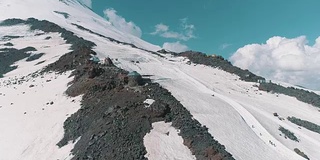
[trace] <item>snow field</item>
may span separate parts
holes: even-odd
[[[48,74],[34,78],[29,77],[23,78],[26,80],[21,84],[11,84],[15,79],[7,77],[0,79],[0,124],[2,128],[0,135],[0,160],[23,160],[46,159],[50,160],[63,159],[71,159],[73,155],[70,155],[73,144],[71,143],[61,148],[56,145],[63,137],[64,131],[63,124],[66,119],[80,108],[80,104],[81,96],[73,98],[72,99],[63,94],[67,87],[67,83],[73,79],[68,77],[70,72],[61,75],[57,75],[53,73]]]
[[[75,0],[68,1],[68,5],[58,0],[2,0],[0,3],[0,9],[4,14],[0,14],[0,21],[10,18],[16,18],[27,19],[33,17],[40,20],[47,20],[57,24],[62,27],[73,32],[81,36],[83,31],[79,32],[76,26],[73,26],[72,23],[74,23],[82,26],[100,34],[125,42],[134,44],[139,47],[154,51],[160,50],[160,47],[156,46],[144,41],[137,37],[120,32],[107,21],[86,7],[82,6],[80,3]],[[63,16],[53,11],[55,11],[66,13],[70,16],[67,19]]]
[[[37,54],[44,53],[43,56],[36,60],[27,62],[25,58],[21,60],[16,62],[13,66],[18,66],[18,69],[12,71],[4,75],[6,77],[21,76],[41,70],[44,67],[58,60],[62,55],[71,51],[68,49],[72,46],[70,44],[66,44],[65,40],[61,37],[59,33],[51,33],[45,34],[41,31],[29,31],[30,27],[26,25],[21,25],[17,26],[14,26],[12,31],[6,27],[0,27],[1,30],[4,29],[6,30],[6,35],[9,34],[12,36],[21,36],[21,38],[14,38],[9,41],[1,42],[4,43],[9,42],[13,44],[12,48],[18,49],[22,49],[26,47],[33,47],[38,51],[32,51],[31,54]],[[46,41],[45,39],[46,37],[52,37]],[[1,46],[2,49],[7,47]],[[42,61],[44,63],[37,64]],[[43,35],[36,35],[40,33]],[[3,33],[2,30],[0,33]]]
[[[195,156],[191,154],[191,152],[187,147],[183,145],[183,139],[178,135],[178,131],[173,127],[172,128],[171,123],[166,123],[162,121],[163,122],[157,122],[152,124],[153,129],[144,138],[144,144],[146,148],[147,152],[146,156],[144,156],[150,160],[164,160],[162,159],[171,160],[196,160]]]
[[[173,57],[165,54],[165,59],[152,54],[125,46],[118,45],[103,42],[103,39],[96,38],[95,41],[97,44],[95,51],[99,54],[101,58],[108,56],[113,59],[118,59],[115,64],[124,69],[131,71],[135,70],[142,74],[153,75],[153,80],[159,83],[166,88],[170,90],[175,97],[189,110],[198,121],[209,128],[209,132],[220,142],[226,146],[227,150],[233,154],[236,159],[304,159],[302,158],[280,142],[270,133],[271,131],[265,129],[252,113],[248,112],[243,106],[241,110],[233,108],[236,104],[242,106],[237,102],[231,103],[225,99],[221,99],[221,97],[213,97],[212,94],[219,93],[225,97],[229,97],[229,94],[239,88],[228,84],[235,81],[238,77],[217,69],[207,67],[211,72],[204,71],[205,66],[197,65],[187,65],[184,57]],[[216,84],[213,80],[204,84],[197,79],[199,75],[191,75],[196,73],[203,74],[203,79],[214,77],[219,80]],[[256,83],[250,83],[239,81],[239,85],[253,85]],[[211,71],[224,73],[218,77],[213,75]],[[220,87],[206,87],[212,84],[220,85]],[[190,74],[189,68],[194,68],[194,73]],[[251,124],[256,124],[258,128],[253,129]],[[139,63],[134,63],[131,61],[139,61]],[[279,144],[277,146],[271,145],[275,143]],[[251,119],[251,121],[245,121],[245,119]],[[248,94],[247,96],[244,100],[248,100]],[[241,94],[245,93],[244,89]],[[278,132],[277,130],[271,132]]]

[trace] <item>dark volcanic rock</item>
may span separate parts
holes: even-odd
[[[28,62],[36,60],[40,58],[45,54],[43,53],[39,53],[41,54],[35,54],[30,56],[25,60]]]
[[[294,141],[299,142],[299,139],[296,137],[294,133],[287,129],[281,126],[279,127],[279,131],[281,131],[285,136]]]
[[[41,61],[35,64],[36,65],[37,65],[41,64],[45,62],[45,60],[43,61]]]
[[[8,42],[9,43],[5,43],[4,46],[14,46],[12,43]]]
[[[258,76],[254,74],[247,70],[243,70],[237,67],[232,65],[229,61],[225,60],[222,56],[210,56],[200,52],[187,51],[179,54],[177,55],[182,56],[189,58],[191,62],[198,64],[201,64],[214,67],[216,68],[220,68],[220,69],[230,73],[235,74],[239,76],[241,80],[252,82],[256,82],[259,80],[265,80],[265,78]]]
[[[8,40],[6,41],[19,38],[21,38],[24,36],[19,36],[5,35],[7,36],[3,36],[2,39],[3,40]]]
[[[94,67],[93,67],[89,70],[88,75],[90,79],[91,77],[91,79],[101,75],[104,71],[102,68]]]
[[[202,126],[199,122],[193,119],[191,114],[165,89],[155,83],[151,83],[149,79],[143,79],[144,83],[148,82],[149,85],[138,86],[134,89],[127,86],[128,82],[123,76],[129,73],[114,66],[106,66],[89,62],[85,63],[85,59],[89,58],[90,53],[89,49],[83,49],[77,53],[76,63],[72,63],[66,59],[74,56],[74,52],[70,52],[62,57],[48,68],[57,71],[73,70],[74,80],[66,92],[70,96],[84,95],[82,101],[82,105],[81,109],[66,120],[64,125],[65,131],[65,135],[58,145],[63,146],[67,144],[70,140],[74,141],[81,137],[73,149],[74,159],[145,159],[146,150],[143,144],[143,139],[146,134],[151,131],[153,122],[162,121],[171,122],[174,127],[180,130],[180,134],[183,139],[192,141],[188,146],[198,159],[233,159],[231,154],[228,153],[223,146],[213,139],[209,133],[207,128]],[[150,107],[146,109],[144,102],[146,98],[151,98],[156,101]],[[90,74],[94,69],[97,74],[92,75]],[[73,67],[64,67],[67,66],[71,65]]]
[[[107,58],[105,58],[103,63],[104,63],[105,66],[114,66],[114,65],[112,61],[108,56]]]
[[[320,108],[320,96],[317,94],[313,92],[307,91],[302,89],[298,89],[293,87],[284,87],[280,85],[272,83],[260,83],[259,88],[259,90],[270,92],[283,94],[297,98],[298,100],[312,105],[316,107]]]
[[[126,42],[122,42],[113,38],[109,37],[107,37],[98,33],[94,32],[91,30],[77,24],[72,23],[72,25],[76,26],[77,28],[95,35],[99,36],[108,40],[112,42],[120,44],[129,46],[133,48],[139,49],[153,54],[157,55],[161,57],[164,57],[156,52],[151,51],[141,48],[138,47],[133,44],[128,43]]]
[[[155,100],[150,109],[157,108],[157,106],[167,106],[170,108],[170,112],[168,112],[163,116],[166,121],[172,122],[172,126],[180,130],[180,136],[184,139],[184,143],[191,151],[195,155],[197,159],[211,159],[214,157],[218,159],[222,159],[226,160],[229,159],[233,159],[232,155],[226,151],[224,146],[217,141],[208,133],[208,129],[204,126],[201,125],[198,121],[193,119],[192,116],[188,110],[182,106],[180,102],[175,99],[168,91],[157,84],[150,84],[147,88],[146,93],[152,97],[149,97]]]
[[[320,134],[320,125],[304,120],[294,117],[288,117],[287,119],[291,122],[297,125],[305,128],[309,130],[317,133]]]
[[[303,152],[301,151],[297,148],[295,148],[294,151],[299,155],[303,157],[308,160],[310,160],[308,156]]]
[[[63,18],[67,18],[65,19],[69,18],[70,15],[67,13],[66,12],[54,11],[54,12],[63,16],[65,17]]]
[[[32,47],[25,47],[27,48],[20,49],[20,50],[12,48],[6,48],[0,49],[0,78],[3,77],[3,74],[7,73],[17,68],[17,66],[10,66],[15,62],[23,59],[29,57],[30,53],[27,53],[31,51],[36,51],[36,49]]]
[[[156,83],[152,83],[149,79],[141,79],[141,84],[146,84],[132,87],[128,86],[128,72],[118,68],[113,65],[107,66],[90,62],[91,55],[97,54],[91,49],[95,44],[91,42],[75,36],[73,33],[62,28],[57,25],[47,21],[40,21],[30,17],[27,21],[16,19],[5,20],[0,25],[6,25],[25,24],[30,25],[32,30],[37,29],[46,32],[58,32],[70,44],[73,51],[61,56],[59,60],[47,66],[42,72],[52,71],[63,72],[73,70],[72,75],[74,78],[66,92],[70,96],[74,96],[83,95],[81,108],[67,119],[64,124],[65,133],[63,138],[57,145],[61,147],[67,144],[70,140],[75,142],[80,137],[72,151],[74,155],[74,159],[110,159],[114,160],[133,159],[145,159],[146,150],[143,143],[143,138],[152,128],[152,123],[160,121],[171,122],[173,127],[180,130],[180,136],[184,139],[184,143],[198,159],[203,160],[215,159],[220,160],[226,160],[233,159],[232,155],[226,151],[224,146],[220,144],[208,133],[208,129],[193,118],[189,111],[182,106],[168,91]],[[150,107],[146,108],[144,102],[148,98],[156,100]],[[113,39],[104,37],[117,43],[124,43]],[[82,27],[82,29],[94,34],[98,34],[89,30]],[[124,44],[129,45],[135,48],[138,48],[131,44]],[[154,54],[159,53],[150,52]]]
[[[30,29],[33,30],[39,30],[43,31],[47,33],[52,32],[56,32],[61,33],[61,37],[63,37],[66,42],[70,44],[73,44],[71,48],[72,49],[76,49],[80,46],[90,48],[96,45],[94,43],[83,39],[84,38],[78,37],[74,34],[74,33],[63,28],[62,28],[56,24],[53,23],[46,20],[41,20],[41,21],[34,18],[30,18],[25,21],[26,20],[16,19],[9,19],[5,20],[0,23],[0,26],[10,26],[14,25],[23,24],[30,25]]]
[[[68,70],[72,70],[81,65],[83,65],[89,63],[89,60],[91,56],[91,54],[95,55],[96,53],[89,48],[85,47],[80,47],[69,53],[64,55],[59,59],[59,60],[47,66],[45,70],[43,71],[49,71],[53,70],[61,73]]]

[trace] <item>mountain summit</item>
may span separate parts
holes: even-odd
[[[320,133],[320,98],[318,94],[288,85],[274,83],[250,72],[236,67],[219,55],[210,56],[203,53],[191,51],[180,53],[169,52],[133,36],[120,32],[108,22],[77,1],[73,0],[1,0],[0,5],[0,121],[2,128],[0,135],[0,159],[10,160],[25,159],[110,159],[114,160],[133,159],[149,159],[153,160],[174,159],[227,160],[237,159],[242,160],[255,159],[264,160],[277,159],[281,160],[320,159]]]

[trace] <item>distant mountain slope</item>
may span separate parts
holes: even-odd
[[[0,14],[0,21],[11,18],[18,18],[22,19],[35,18],[41,20],[47,20],[61,26],[66,29],[79,34],[75,26],[71,25],[73,23],[83,26],[95,32],[103,35],[109,37],[125,42],[133,44],[139,47],[154,51],[160,50],[160,47],[153,45],[138,38],[137,37],[120,32],[107,21],[80,3],[76,0],[41,0],[2,0],[0,3],[0,9],[4,14]]]

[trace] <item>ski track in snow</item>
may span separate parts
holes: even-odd
[[[226,85],[220,88],[212,87],[213,89],[207,87],[203,85],[199,81],[194,79],[195,75],[187,76],[189,67],[197,68],[197,73],[201,72],[208,75],[213,74],[200,70],[205,67],[200,65],[194,66],[189,66],[185,64],[184,58],[180,57],[173,57],[166,55],[165,59],[150,54],[145,52],[123,46],[121,49],[113,44],[97,43],[98,45],[95,49],[101,57],[108,56],[114,59],[118,59],[115,64],[124,69],[131,71],[136,70],[142,74],[153,75],[153,79],[172,92],[173,94],[194,116],[201,123],[209,128],[209,132],[220,142],[226,146],[228,151],[232,153],[236,159],[304,159],[292,151],[293,147],[288,147],[288,142],[284,146],[283,141],[279,141],[279,137],[273,136],[279,133],[277,124],[276,130],[269,131],[263,126],[247,108],[231,98],[228,98],[227,91],[233,91],[239,89],[231,85]],[[207,67],[211,71],[224,73],[219,80],[233,83],[235,79],[239,79],[238,77],[213,68]],[[297,147],[303,150],[310,157],[308,153],[317,155],[317,152],[309,152],[308,147]],[[242,82],[238,80],[239,85],[253,86],[255,83]],[[217,121],[222,121],[221,124],[211,124],[216,122],[212,122],[211,118]],[[220,105],[224,107],[211,108],[212,104]],[[133,63],[130,61],[139,61],[139,63]],[[212,94],[217,95],[217,97],[211,97]],[[228,133],[238,132],[236,135]],[[313,109],[308,106],[304,109]],[[216,88],[217,92],[212,90]],[[233,107],[226,109],[221,108]],[[256,151],[253,154],[252,150]],[[102,48],[108,48],[107,50]],[[255,94],[255,92],[249,94]],[[196,106],[202,106],[201,108]]]
[[[219,98],[227,103],[235,109],[240,115],[247,124],[247,125],[252,127],[256,135],[266,144],[270,145],[276,149],[279,153],[283,154],[287,157],[291,157],[291,151],[287,148],[280,142],[271,135],[255,118],[255,117],[248,112],[243,106],[231,99],[227,97],[216,92],[211,91],[213,92],[211,94]],[[189,80],[194,82],[197,86],[205,86],[195,79],[194,79],[185,73],[181,72],[183,73],[180,75],[184,75],[184,78],[188,78]],[[210,90],[209,88],[206,89]]]

